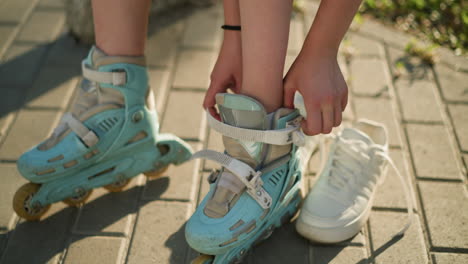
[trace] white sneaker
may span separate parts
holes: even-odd
[[[396,168],[388,155],[388,147],[387,132],[384,126],[367,120],[360,120],[354,128],[346,128],[334,137],[334,141],[331,145],[329,155],[317,181],[305,200],[296,224],[297,231],[303,236],[315,242],[326,243],[334,243],[346,240],[356,235],[368,219],[371,209],[376,186],[384,181],[387,169],[388,162],[397,172],[403,185],[408,205],[409,220],[406,226],[396,235],[402,235],[410,225],[413,209],[413,205],[406,182]]]

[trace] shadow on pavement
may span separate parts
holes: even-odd
[[[15,229],[2,235],[8,239],[8,244],[3,253],[2,264],[17,263],[27,263],[31,264],[40,263],[48,263],[58,256],[72,244],[85,238],[92,236],[93,234],[86,234],[72,235],[70,227],[74,227],[79,208],[65,207],[38,222],[22,222],[17,225]],[[107,193],[85,204],[82,210],[89,208],[94,208],[102,212],[102,216],[94,215],[91,217],[100,217],[96,219],[97,224],[91,228],[96,228],[96,233],[105,228],[117,222],[130,214],[135,214],[141,208],[153,200],[143,200],[139,199],[145,186],[136,186],[118,193]],[[153,194],[156,199],[169,187],[169,178],[165,177],[158,180],[161,185],[160,192]],[[131,199],[132,197],[135,201],[128,201],[135,206],[117,206],[124,199]],[[108,213],[106,208],[114,208],[113,213]],[[53,204],[52,209],[60,207],[58,204]]]
[[[0,98],[0,119],[10,113],[19,110],[35,99],[66,82],[72,78],[77,76],[81,76],[81,60],[86,56],[89,46],[77,43],[73,37],[67,33],[60,36],[52,42],[43,44],[39,43],[14,43],[8,50],[0,65],[0,92],[2,95]],[[157,35],[166,28],[178,23],[194,12],[195,6],[180,6],[167,11],[156,14],[151,14],[148,33],[148,38]],[[59,73],[42,78],[42,83],[38,83],[38,78],[42,72],[47,67],[57,68],[61,69]],[[175,46],[180,43],[174,43]]]

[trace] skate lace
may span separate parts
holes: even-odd
[[[390,156],[379,145],[375,144],[369,146],[365,143],[359,140],[355,140],[345,139],[339,136],[331,135],[330,137],[335,138],[336,142],[334,152],[332,149],[331,157],[332,161],[330,170],[330,174],[328,179],[330,184],[340,189],[347,188],[357,188],[358,184],[362,184],[367,185],[369,180],[377,180],[371,173],[379,168],[364,168],[372,159],[371,156],[378,157],[384,161],[388,162],[397,175],[404,193],[407,206],[407,221],[405,225],[394,237],[403,236],[410,226],[413,220],[414,208],[413,200],[411,196],[409,184],[398,169]],[[372,162],[370,166],[380,166],[376,162]],[[322,139],[321,148],[323,149],[324,144]],[[323,160],[324,151],[321,151]],[[355,173],[359,173],[360,177]]]

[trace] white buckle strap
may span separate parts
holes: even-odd
[[[275,145],[285,145],[293,143],[299,146],[303,146],[305,143],[305,139],[304,135],[300,130],[300,126],[297,124],[290,125],[283,129],[273,130],[258,130],[242,128],[237,127],[226,124],[217,120],[207,111],[206,113],[208,122],[211,128],[215,130],[225,136],[240,140],[259,142]]]
[[[77,119],[70,113],[65,113],[63,117],[62,116],[62,121],[66,123],[70,128],[71,130],[77,134],[80,138],[88,147],[92,147],[98,143],[99,139],[95,133],[91,130],[86,127],[82,122]]]
[[[262,188],[263,182],[261,178],[261,172],[253,170],[250,166],[244,163],[225,154],[210,150],[201,150],[192,155],[191,159],[204,158],[218,163],[222,166],[229,170],[232,174],[239,178],[242,183],[246,186],[247,192],[252,198],[256,200],[263,209],[269,209],[272,203],[272,199],[270,195]]]
[[[87,66],[83,60],[82,65],[82,72],[84,77],[89,80],[94,82],[111,84],[117,86],[121,86],[125,84],[126,84],[126,72],[102,72],[91,69]]]

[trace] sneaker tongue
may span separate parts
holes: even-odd
[[[344,128],[342,132],[341,133],[341,137],[345,139],[355,140],[359,140],[363,141],[368,144],[372,144],[373,142],[371,138],[361,131],[357,129],[349,128]]]

